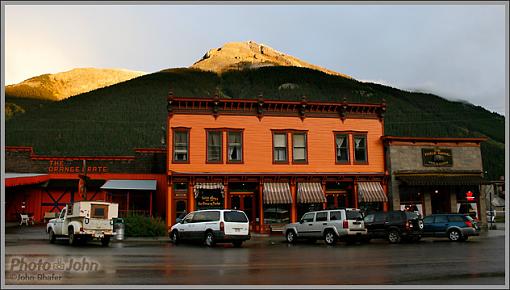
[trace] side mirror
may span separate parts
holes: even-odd
[[[304,223],[304,220],[300,220],[299,223],[302,224]]]

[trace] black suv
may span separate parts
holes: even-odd
[[[422,219],[416,212],[402,211],[391,211],[387,212],[374,212],[367,214],[364,218],[365,227],[368,229],[367,241],[373,238],[386,238],[391,243],[398,243],[403,240],[410,241],[419,241],[422,236],[424,224]]]

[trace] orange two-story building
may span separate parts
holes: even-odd
[[[168,131],[167,162],[168,176],[167,225],[172,225],[180,214],[198,209],[217,208],[232,208],[244,210],[250,219],[252,231],[263,232],[280,229],[284,224],[296,221],[305,211],[327,208],[350,207],[387,209],[387,180],[383,144],[385,104],[364,104],[341,102],[307,102],[304,98],[300,101],[282,101],[258,99],[244,100],[212,98],[174,98],[171,93],[168,98]]]

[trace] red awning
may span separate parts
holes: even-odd
[[[5,176],[5,187],[10,187],[24,185],[28,185],[41,183],[45,182],[49,180],[49,175],[47,174],[24,173],[6,173]]]

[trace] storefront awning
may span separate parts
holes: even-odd
[[[299,203],[322,203],[326,202],[326,199],[320,183],[298,183],[297,199]]]
[[[212,190],[217,189],[221,190],[221,193],[223,197],[224,195],[224,185],[221,183],[196,183],[194,186],[194,192],[195,198],[198,197],[199,190],[202,189],[207,189]]]
[[[263,200],[264,204],[292,204],[292,197],[289,185],[288,183],[264,183],[263,196]]]
[[[45,182],[49,180],[49,175],[47,174],[29,173],[5,173],[5,187],[9,187],[23,185],[28,185],[41,183]]]
[[[409,185],[477,185],[481,184],[482,180],[481,175],[421,175],[417,174],[415,175],[397,175],[396,178]]]
[[[156,190],[157,181],[155,180],[108,180],[102,187],[101,185],[101,189],[106,189],[127,190]]]
[[[386,194],[385,194],[381,184],[378,182],[358,182],[358,191],[362,202],[387,202],[388,200]]]

